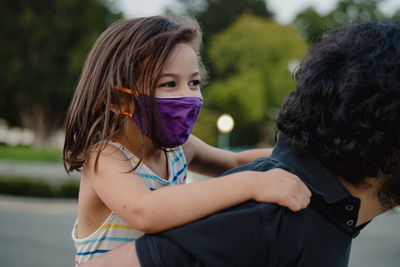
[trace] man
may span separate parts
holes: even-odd
[[[248,202],[187,225],[153,235],[147,235],[137,240],[135,245],[128,244],[94,259],[85,266],[302,266],[347,266],[352,240],[369,221],[378,215],[400,205],[400,24],[393,22],[370,22],[323,35],[320,42],[313,47],[296,72],[297,87],[289,96],[277,117],[276,124],[280,133],[278,142],[270,158],[262,158],[232,171],[252,170],[263,171],[278,167],[283,168],[299,176],[313,192],[311,203],[305,210],[295,213],[277,205]]]

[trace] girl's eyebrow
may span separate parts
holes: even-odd
[[[161,73],[160,78],[165,77],[171,77],[175,78],[181,76],[175,73]],[[195,72],[191,74],[190,77],[196,76],[200,74],[199,72]]]

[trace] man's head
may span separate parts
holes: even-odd
[[[295,74],[297,81],[296,89],[290,94],[277,118],[277,129],[288,136],[291,148],[299,153],[315,155],[327,169],[335,175],[343,177],[356,186],[367,177],[374,177],[385,180],[378,194],[383,206],[387,209],[400,204],[400,24],[396,22],[371,22],[340,30],[329,32],[322,36],[321,41],[312,47]]]

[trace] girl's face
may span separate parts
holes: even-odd
[[[197,97],[202,98],[200,87],[200,75],[196,52],[194,50],[189,44],[179,43],[172,50],[165,63],[158,81],[155,93],[155,97]]]

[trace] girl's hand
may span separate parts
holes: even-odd
[[[280,168],[276,168],[265,172],[256,172],[255,193],[253,199],[258,202],[276,203],[277,204],[286,207],[295,212],[307,207],[310,202],[311,192],[305,184],[295,175]]]

